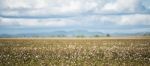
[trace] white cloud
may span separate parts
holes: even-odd
[[[5,16],[29,16],[33,17],[40,16],[58,16],[75,15],[80,15],[80,14],[88,12],[88,14],[93,13],[109,14],[114,13],[112,14],[119,13],[142,13],[149,12],[149,6],[147,6],[143,5],[144,0],[128,0],[130,1],[124,0],[0,0],[0,6],[1,14]]]
[[[86,25],[84,26],[88,25],[86,26],[91,26],[91,24],[94,28],[94,26],[98,26],[99,24],[99,28],[101,26],[109,26],[113,25],[111,26],[117,25],[115,26],[120,25],[120,26],[123,25],[127,25],[128,27],[128,25],[132,26],[137,25],[150,25],[150,15],[144,14],[132,14],[128,15],[95,15],[91,16],[91,15],[84,17],[80,18],[82,17],[78,17],[78,19],[75,19],[79,21],[79,22],[83,22],[81,23]]]
[[[124,25],[137,25],[135,24],[144,25],[150,25],[150,15],[136,14],[134,15],[126,15],[121,17],[120,22],[118,22],[119,24]]]
[[[109,28],[113,28],[118,26],[124,28],[128,28],[128,26],[141,26],[150,25],[150,15],[138,14],[133,14],[129,15],[110,15],[112,16],[104,15],[94,15],[84,16],[68,18],[58,18],[42,19],[28,19],[18,18],[20,19],[15,18],[11,19],[13,18],[0,18],[0,27],[14,27],[21,28],[19,27],[33,28],[37,28],[38,27],[43,28],[47,27],[46,28],[50,27],[49,28],[57,27],[59,28],[59,27],[63,29],[64,28],[70,27],[71,29],[71,27],[75,29],[77,28],[86,29],[95,28],[100,29],[104,27]],[[136,28],[138,27],[134,27]],[[120,29],[119,27],[118,29]]]
[[[138,3],[137,0],[128,0],[130,1],[122,0],[118,0],[114,3],[109,3],[105,5],[103,9],[110,10],[115,10],[122,9],[120,10],[124,9],[128,9],[133,8],[138,4],[135,3]]]
[[[125,0],[117,0],[114,2],[112,2],[105,4],[103,8],[100,9],[105,12],[105,11],[113,13],[137,13],[142,12],[142,13],[146,11],[145,6],[144,8],[143,1],[141,0],[127,0],[129,1]]]
[[[74,21],[67,19],[68,20],[64,19],[59,19],[61,20],[55,19],[13,19],[1,18],[0,25],[3,26],[18,26],[31,27],[62,27],[69,26],[77,24],[77,23],[74,22]]]
[[[27,15],[31,16],[36,15],[34,16],[47,15],[58,15],[71,14],[75,14],[73,13],[77,14],[80,13],[85,12],[92,9],[96,7],[97,3],[96,4],[96,0],[31,0],[33,1],[29,0],[3,0],[5,1],[0,0],[1,3],[2,1],[1,8],[3,10],[2,14],[4,15],[13,16],[11,15],[15,16],[16,14],[19,15]],[[8,13],[9,12],[11,13]]]

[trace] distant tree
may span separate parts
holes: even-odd
[[[62,35],[59,37],[66,37],[66,35]]]
[[[142,35],[144,36],[150,36],[150,34],[148,33],[146,34]]]
[[[75,37],[82,38],[86,36],[83,35],[78,35]]]
[[[110,37],[110,34],[106,34],[106,37]]]
[[[66,37],[66,35],[57,35],[57,37]]]
[[[98,35],[94,35],[94,37],[101,37]]]

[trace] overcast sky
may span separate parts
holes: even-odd
[[[92,31],[111,32],[146,32],[150,31],[150,0],[0,0],[0,34],[5,33],[21,33],[27,32],[25,33],[32,32],[40,32],[58,30],[87,30]]]

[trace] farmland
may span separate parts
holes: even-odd
[[[31,39],[0,39],[0,66],[122,66],[149,66],[150,64],[150,39],[148,38],[131,38],[133,39],[126,38],[118,39],[120,38],[108,39],[110,38],[104,39],[89,39],[85,38],[79,39],[70,39],[72,38],[64,39],[58,39],[60,38],[54,39],[35,39],[29,38]]]

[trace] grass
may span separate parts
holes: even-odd
[[[0,39],[0,66],[122,66],[149,66],[150,64],[150,39],[125,39],[87,39],[83,38],[81,39]]]

